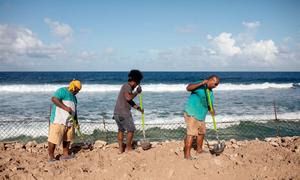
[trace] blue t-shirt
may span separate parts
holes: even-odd
[[[71,93],[66,86],[62,88],[60,88],[54,93],[53,97],[54,97],[62,101],[62,103],[71,108],[74,113],[74,114],[71,115],[75,116],[76,112],[77,104],[77,100],[76,96]],[[70,114],[68,112],[57,106],[54,103],[52,104],[50,122],[53,123],[62,124],[67,126],[71,126],[72,124],[73,123],[69,122],[69,118]]]
[[[206,92],[207,87],[206,86],[202,86],[197,89],[191,92],[191,94],[189,97],[185,107],[185,111],[189,116],[193,116],[195,118],[200,121],[205,121],[205,118],[207,113],[209,109],[209,105]],[[213,91],[211,90],[210,90],[210,97],[213,105],[214,99]],[[195,82],[198,83],[200,82]]]

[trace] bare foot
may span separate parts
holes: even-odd
[[[125,145],[123,142],[122,147],[119,147],[119,151],[118,154],[121,154],[125,152],[126,143]]]
[[[196,151],[198,152],[196,153],[201,154],[203,151],[203,149],[200,149]]]
[[[126,149],[126,153],[127,152],[133,151],[132,147],[127,147]]]

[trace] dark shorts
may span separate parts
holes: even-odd
[[[128,132],[132,132],[136,130],[135,125],[133,121],[133,120],[132,116],[126,116],[126,117],[118,115],[114,115],[114,118],[118,126],[118,130],[122,132],[126,131]]]

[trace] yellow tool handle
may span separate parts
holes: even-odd
[[[139,96],[139,98],[140,108],[143,109],[142,95],[141,93]],[[142,125],[143,130],[144,128],[144,114],[143,112],[141,117]]]
[[[211,112],[213,109],[212,104],[210,96],[210,90],[208,89],[206,89],[208,100],[209,105]],[[211,114],[213,121],[214,130],[217,131],[216,122],[214,114],[211,113]]]
[[[83,136],[77,123],[76,122],[76,121],[73,115],[70,115],[70,118],[73,123],[73,128],[74,126],[77,130],[78,135],[82,138],[83,138]]]

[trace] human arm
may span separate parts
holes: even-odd
[[[132,93],[128,91],[127,92],[125,91],[124,95],[126,99],[128,102],[134,99],[138,94],[142,92],[142,90],[141,86],[138,86],[136,91]]]
[[[142,92],[142,90],[141,86],[138,86],[137,90],[136,91],[132,93],[127,91],[127,92],[124,93],[124,95],[128,103],[135,109],[143,113],[144,112],[143,109],[141,109],[138,105],[137,106],[133,100],[138,94]]]
[[[194,83],[188,84],[188,86],[186,88],[187,91],[193,91],[202,86],[206,85],[208,81],[209,80],[205,80],[203,81],[198,83]]]
[[[55,97],[52,97],[51,100],[55,105],[70,113],[72,113],[72,108],[67,106],[66,105],[62,103],[62,101]]]
[[[128,101],[128,103],[135,109],[141,112],[142,113],[144,113],[144,109],[141,109],[140,106],[136,105],[134,101],[132,100]]]

